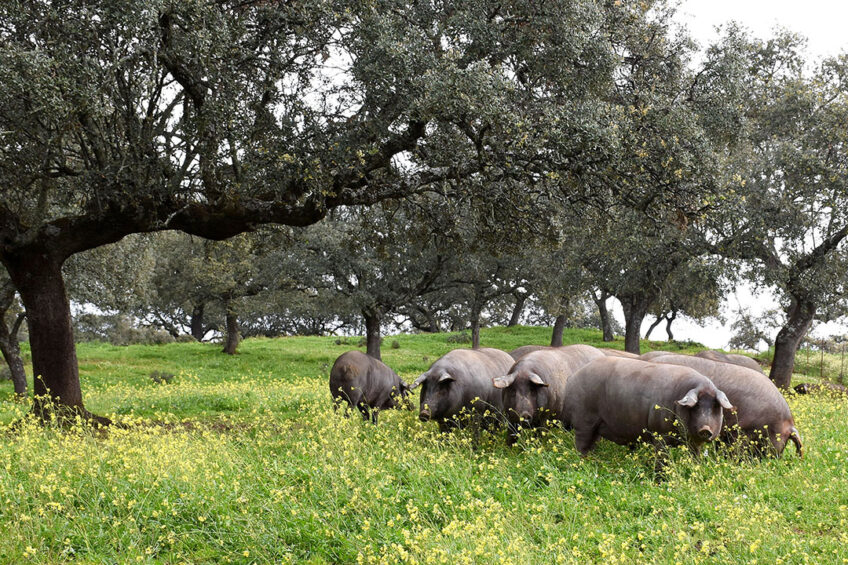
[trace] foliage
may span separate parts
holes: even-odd
[[[782,324],[780,312],[775,309],[770,309],[755,317],[748,309],[741,307],[734,315],[735,319],[731,325],[731,329],[734,333],[729,342],[731,348],[757,351],[764,342],[770,349],[774,343],[773,335]]]
[[[775,359],[770,377],[781,386],[787,386],[791,376],[795,352],[817,315],[826,318],[840,310],[846,296],[844,275],[848,252],[845,242],[848,235],[848,161],[845,150],[848,139],[848,59],[842,56],[807,65],[803,39],[784,30],[765,42],[756,40],[737,28],[729,28],[723,43],[713,53],[739,61],[747,79],[740,84],[743,95],[739,100],[744,134],[728,161],[727,189],[710,220],[714,249],[727,257],[745,260],[752,266],[751,274],[762,284],[776,287],[782,295],[786,320],[775,339]]]
[[[37,563],[80,562],[365,562],[577,563],[598,562],[830,562],[845,557],[844,520],[848,462],[843,398],[793,397],[789,399],[807,447],[804,460],[791,453],[779,460],[738,460],[711,450],[698,462],[675,450],[665,480],[655,481],[650,449],[629,450],[603,441],[591,457],[581,460],[573,449],[573,434],[559,430],[520,440],[518,448],[505,448],[502,436],[483,435],[481,447],[472,449],[470,434],[458,433],[442,438],[408,411],[385,412],[378,427],[333,414],[326,388],[327,367],[340,352],[330,338],[246,339],[238,357],[223,356],[214,345],[195,343],[119,348],[103,344],[81,344],[79,352],[88,405],[128,425],[101,433],[82,428],[65,432],[24,423],[18,430],[0,433],[0,519],[17,525],[0,539],[0,555],[5,561]],[[385,351],[386,361],[408,379],[449,348],[441,335],[398,336],[402,348]],[[547,343],[550,328],[483,329],[485,342],[507,349],[529,343]],[[8,401],[10,384],[1,382],[0,420],[7,423],[23,415],[27,408]],[[602,344],[599,331],[575,331],[565,333],[565,340]],[[178,374],[167,387],[149,380],[152,369]]]
[[[139,326],[132,320],[123,314],[108,314],[80,313],[74,319],[74,330],[75,336],[80,342],[93,341],[103,341],[114,345],[149,344],[161,344],[175,342],[174,338],[169,333],[157,328]]]

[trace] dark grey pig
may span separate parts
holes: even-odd
[[[505,374],[513,364],[513,358],[506,352],[491,348],[471,349],[459,349],[451,351],[440,358],[413,383],[412,387],[421,386],[419,419],[424,422],[431,420],[439,422],[440,430],[447,431],[450,427],[462,424],[469,417],[477,431],[480,425],[486,425],[502,414],[503,408],[501,390],[493,387],[492,378]]]
[[[595,359],[605,357],[599,349],[586,345],[570,345],[564,347],[540,349],[526,354],[515,363],[506,375],[495,377],[493,383],[495,387],[503,390],[503,405],[509,428],[506,444],[511,445],[515,443],[520,427],[533,428],[545,425],[550,421],[561,421],[564,413],[564,405],[566,394],[566,383],[569,377],[580,368]]]
[[[551,346],[533,345],[527,345],[516,348],[508,353],[516,362],[522,357],[526,355],[535,351],[551,349],[553,348]]]
[[[762,374],[763,372],[761,367],[757,361],[745,355],[735,354],[729,354],[718,351],[710,350],[705,350],[695,354],[695,357],[702,358],[717,362],[729,363],[732,364],[745,367],[756,371]]]
[[[716,386],[724,392],[736,409],[735,415],[725,410],[725,426],[722,432],[722,439],[729,442],[735,440],[739,432],[733,429],[736,424],[760,451],[769,448],[776,454],[780,456],[789,440],[793,442],[799,455],[803,453],[800,435],[794,424],[794,419],[786,400],[771,380],[761,372],[733,364],[713,361],[705,358],[680,355],[669,355],[655,359],[656,363],[681,365],[692,368],[711,379]]]
[[[338,409],[339,405],[345,401],[350,405],[345,408],[346,415],[349,407],[354,406],[359,409],[364,419],[371,419],[375,425],[378,420],[378,410],[396,407],[408,394],[410,387],[390,368],[380,361],[357,351],[349,351],[338,357],[331,370],[329,384],[331,394],[334,400],[334,409]]]
[[[722,408],[732,411],[733,407],[724,394],[706,377],[689,367],[651,363],[640,360],[606,357],[590,362],[569,378],[565,404],[566,420],[574,428],[576,449],[584,455],[590,451],[600,437],[625,445],[643,441],[653,442],[655,433],[667,440],[684,440],[696,454],[702,444],[718,437],[722,424]]]

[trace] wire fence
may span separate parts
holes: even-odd
[[[841,384],[845,384],[847,367],[846,363],[846,354],[848,350],[848,345],[844,338],[814,338],[803,341],[796,354],[794,374],[821,378]],[[773,350],[769,350],[769,356],[773,355]]]

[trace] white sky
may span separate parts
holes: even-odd
[[[780,0],[683,0],[678,11],[678,21],[686,25],[694,37],[703,45],[716,38],[715,27],[733,19],[748,28],[758,37],[768,37],[776,26],[784,27],[808,37],[809,53],[816,57],[835,55],[848,50],[848,34],[845,29],[848,24],[848,3],[844,0],[808,0],[802,1]]]
[[[756,36],[764,39],[770,36],[777,25],[808,37],[808,54],[818,59],[848,51],[848,0],[807,0],[803,1],[771,0],[682,0],[676,20],[687,27],[694,38],[704,47],[719,37],[714,28],[733,19],[747,28]],[[723,309],[728,322],[723,326],[717,323],[712,323],[703,328],[685,320],[676,320],[671,328],[677,341],[690,339],[714,348],[726,348],[732,333],[729,326],[733,319],[732,312],[742,306],[746,307],[756,314],[768,309],[778,307],[777,298],[773,293],[765,291],[756,296],[750,286],[744,285],[728,296]],[[831,323],[815,327],[811,335],[818,337],[848,333],[848,328],[843,324]],[[665,323],[663,323],[652,332],[652,340],[666,340]],[[618,319],[623,322],[623,314],[617,301],[611,299],[609,305]],[[655,318],[648,316],[642,327],[643,335]]]

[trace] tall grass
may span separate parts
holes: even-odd
[[[11,430],[7,424],[25,415],[28,406],[12,402],[10,385],[2,384],[0,447],[0,556],[0,563],[357,563],[717,563],[838,563],[848,560],[848,445],[845,401],[837,398],[793,397],[789,400],[807,447],[804,460],[790,454],[779,460],[735,459],[712,447],[699,462],[676,450],[664,480],[655,480],[651,449],[633,451],[603,441],[589,458],[581,459],[574,450],[572,433],[557,430],[521,439],[517,447],[505,448],[502,434],[485,435],[477,448],[465,432],[442,436],[407,411],[385,412],[378,427],[333,413],[326,379],[333,360],[350,345],[334,345],[334,338],[248,339],[234,358],[219,353],[217,346],[198,344],[117,347],[85,343],[78,348],[87,408],[129,425],[104,431],[45,429],[30,422]],[[383,350],[384,360],[409,380],[452,347],[443,335],[398,336],[399,348]],[[502,328],[483,331],[483,344],[509,349],[528,343],[546,343],[549,329]],[[565,341],[601,344],[599,333],[567,332]],[[154,370],[176,375],[168,384],[149,378]]]

